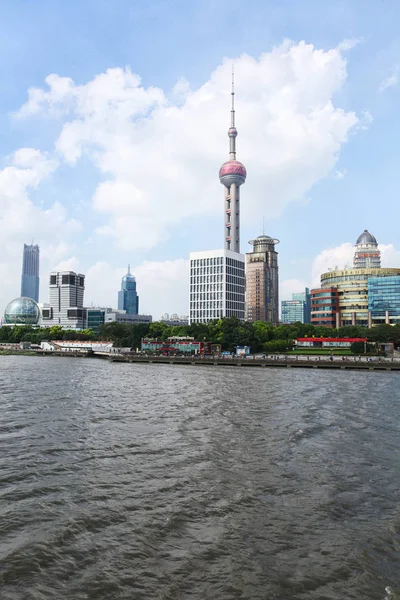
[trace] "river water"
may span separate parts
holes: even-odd
[[[0,357],[0,596],[2,600],[189,600],[397,599],[400,589],[400,373],[264,369],[194,366],[120,364],[91,359],[16,357]]]

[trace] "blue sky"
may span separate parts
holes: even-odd
[[[34,238],[42,247],[41,300],[47,301],[47,272],[56,266],[71,267],[87,274],[86,302],[116,305],[119,281],[130,262],[136,275],[142,310],[158,317],[161,312],[187,312],[186,262],[190,251],[223,246],[223,191],[216,174],[227,156],[228,146],[230,63],[235,62],[237,99],[238,157],[247,166],[248,178],[242,189],[242,251],[248,251],[247,240],[261,233],[263,216],[267,233],[282,240],[278,248],[283,298],[303,285],[315,283],[317,270],[348,262],[355,239],[364,228],[370,229],[381,243],[387,265],[400,265],[398,250],[399,126],[398,111],[400,66],[399,3],[394,1],[226,1],[174,0],[149,2],[120,0],[4,1],[0,8],[0,168],[0,231],[6,247],[0,263],[0,306],[19,294],[22,243]],[[39,95],[29,96],[29,89],[37,88]]]

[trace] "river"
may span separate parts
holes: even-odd
[[[332,600],[397,598],[400,591],[400,373],[389,373],[279,369],[240,369],[228,367],[123,364],[91,359],[4,356],[0,358],[0,595],[2,600]]]

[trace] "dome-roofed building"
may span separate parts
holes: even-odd
[[[37,304],[33,299],[26,297],[18,297],[10,302],[5,309],[4,318],[6,324],[15,325],[37,325],[40,317],[40,310]]]
[[[377,241],[375,237],[366,229],[365,229],[361,235],[357,238],[356,245],[360,244],[364,244],[368,243],[377,244]]]
[[[364,268],[381,268],[381,258],[376,239],[366,228],[357,239],[356,244],[356,250],[355,250],[353,263],[355,269]]]

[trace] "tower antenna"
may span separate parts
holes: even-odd
[[[231,113],[231,127],[235,127],[235,112],[234,99],[235,95],[234,86],[234,65],[232,62],[232,79],[231,98],[232,102]]]

